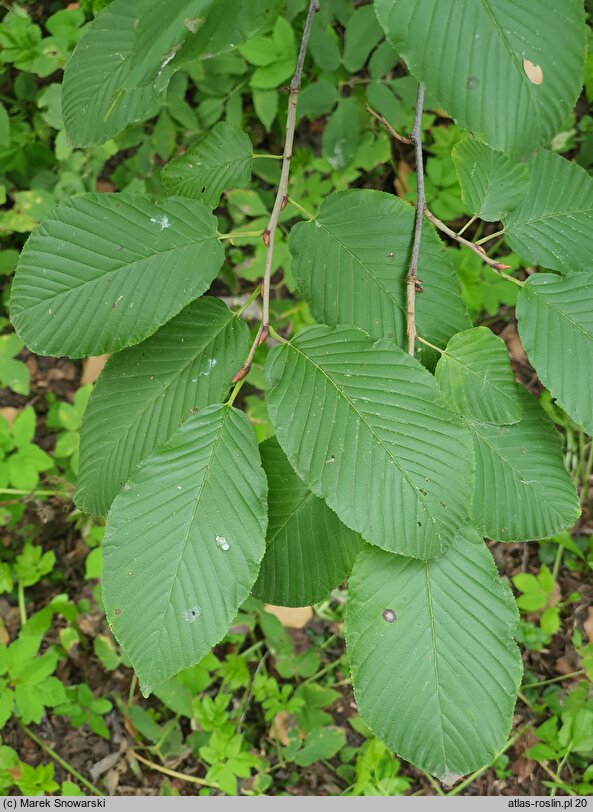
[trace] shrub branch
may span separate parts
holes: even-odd
[[[502,263],[488,256],[485,251],[479,244],[471,242],[452,230],[444,223],[440,220],[425,206],[424,213],[427,219],[439,230],[460,244],[465,246],[475,253],[500,276],[504,279],[522,287],[524,283],[508,274],[503,272],[508,270],[512,267]]]
[[[417,177],[416,213],[414,236],[411,256],[407,278],[407,302],[408,320],[407,324],[408,350],[409,354],[413,356],[415,351],[416,329],[415,312],[415,302],[416,292],[422,292],[421,284],[417,277],[417,270],[419,257],[425,206],[424,174],[421,125],[425,91],[423,85],[419,83],[415,112],[414,123],[410,139],[414,146]]]
[[[273,207],[268,224],[263,233],[263,240],[267,250],[262,288],[262,321],[248,355],[243,365],[233,378],[233,383],[240,381],[248,374],[257,348],[268,338],[270,327],[270,284],[276,233],[281,212],[288,204],[288,186],[296,125],[298,98],[301,87],[302,73],[314,16],[320,9],[319,0],[310,0],[309,7],[299,50],[295,71],[289,87],[289,97],[284,150],[283,152],[281,174]]]

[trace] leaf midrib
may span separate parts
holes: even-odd
[[[230,161],[218,163],[213,165],[211,163],[208,168],[204,168],[201,174],[206,175],[212,174],[222,168],[228,168],[234,164],[239,164],[253,159],[253,152],[250,155],[241,157]],[[197,176],[201,173],[194,173],[193,170],[189,170],[188,175],[191,174],[191,177],[187,177],[182,180],[183,183],[194,180],[199,183]],[[174,169],[169,169],[167,175],[171,173]],[[189,157],[186,153],[183,158]]]
[[[574,215],[585,215],[589,216],[593,215],[593,207],[587,208],[579,208],[567,211],[553,212],[549,214],[544,214],[534,218],[513,223],[508,227],[507,232],[508,233],[513,231],[513,229],[518,230],[525,226],[533,225],[532,224]],[[516,212],[509,212],[510,216]]]
[[[286,527],[296,514],[302,510],[305,504],[309,499],[313,500],[317,498],[311,491],[307,490],[305,493],[296,504],[293,510],[289,514],[285,520],[281,525],[269,539],[267,543],[270,548],[277,540],[279,535]]]
[[[498,394],[506,399],[513,408],[517,405],[513,400],[513,398],[498,386],[492,382],[492,377],[488,380],[486,376],[479,373],[450,353],[446,350],[441,350],[442,355],[454,361],[464,368],[478,379],[482,384],[492,388]]]
[[[193,358],[178,371],[175,374],[161,389],[157,390],[156,394],[146,402],[140,412],[136,414],[134,421],[128,425],[120,435],[111,443],[111,434],[109,440],[111,447],[108,457],[104,459],[103,464],[109,462],[114,446],[118,444],[124,436],[126,436],[131,430],[132,425],[142,418],[149,407],[179,379],[195,362],[197,357],[205,352],[206,348],[211,345],[222,332],[230,325],[234,318],[238,318],[234,313],[219,331],[218,330]]]
[[[390,291],[386,288],[363,262],[360,258],[355,255],[335,234],[316,217],[312,217],[312,222],[319,224],[334,241],[366,272],[380,290],[382,290],[400,312],[402,316],[406,316],[405,308],[393,296]]]
[[[534,113],[534,117],[538,130],[541,131],[540,121],[537,114],[538,110],[535,100],[533,96],[534,90],[534,86],[527,77],[504,31],[501,27],[490,4],[490,0],[481,0],[483,6],[487,14],[490,18],[500,38],[517,70],[521,84],[527,91],[527,98]]]
[[[414,491],[419,502],[423,505],[435,528],[435,532],[440,543],[444,543],[447,541],[442,538],[436,519],[426,504],[419,490],[410,479],[408,475],[402,467],[398,460],[390,454],[390,449],[385,445],[383,441],[370,425],[364,416],[356,407],[350,398],[340,389],[336,383],[323,368],[291,342],[287,342],[286,346],[295,350],[304,358],[312,364],[331,384],[339,395],[345,400],[348,405],[366,426],[372,436],[377,440],[379,445],[383,448],[385,453],[400,472],[401,476]]]
[[[590,333],[577,322],[573,321],[570,317],[549,299],[537,292],[536,285],[527,285],[527,292],[538,298],[543,304],[559,314],[561,316],[571,325],[583,334],[586,339],[593,342],[593,334]],[[542,287],[546,287],[548,285],[542,285]],[[558,280],[562,280],[559,276]]]
[[[181,546],[174,574],[171,580],[171,584],[165,605],[165,610],[162,623],[160,625],[156,644],[152,649],[153,653],[150,662],[150,669],[149,674],[146,680],[146,684],[151,687],[151,683],[155,662],[155,652],[158,652],[163,631],[171,605],[171,598],[173,590],[178,579],[179,570],[184,557],[185,552],[196,516],[199,505],[202,498],[214,459],[222,436],[226,421],[231,410],[231,406],[225,405],[221,422],[208,459],[190,517],[188,522],[186,531]]]
[[[437,639],[435,619],[432,602],[432,591],[430,579],[430,562],[425,562],[424,566],[427,596],[427,602],[430,624],[431,641],[433,654],[433,667],[436,685],[436,701],[438,708],[438,717],[442,758],[446,772],[447,768],[445,745],[445,735],[442,721],[443,717],[441,695],[441,683],[438,665],[438,654]]]
[[[127,263],[122,263],[119,267],[109,270],[90,280],[83,281],[76,285],[71,285],[65,290],[59,292],[47,298],[43,298],[31,306],[28,307],[24,306],[18,311],[17,316],[26,312],[32,312],[37,308],[44,307],[49,303],[61,297],[66,297],[71,293],[87,286],[91,286],[102,283],[112,275],[120,272],[127,273],[138,263],[147,262],[163,257],[173,252],[178,251],[194,246],[199,246],[211,240],[217,243],[218,239],[215,233],[198,240],[194,240],[162,251],[156,251],[148,256],[139,258]],[[44,251],[40,253],[50,253],[51,256],[56,256],[55,252]],[[48,237],[54,241],[55,237]],[[78,262],[79,265],[85,265],[81,262]]]
[[[504,468],[508,468],[512,473],[514,480],[518,478],[523,487],[527,488],[531,488],[540,495],[545,497],[549,496],[543,488],[539,479],[529,481],[526,485],[524,481],[524,474],[515,468],[507,458],[503,456],[502,452],[495,446],[481,433],[477,430],[477,426],[486,425],[479,421],[463,417],[470,430],[474,432],[500,461]],[[554,503],[548,498],[545,503],[552,509],[559,519],[564,520],[564,518]]]

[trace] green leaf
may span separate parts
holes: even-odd
[[[267,132],[269,132],[278,112],[278,92],[275,90],[253,90],[252,95],[253,103],[256,114],[265,127]]]
[[[369,73],[372,79],[380,79],[396,67],[399,61],[399,56],[389,42],[383,42],[373,53],[369,61]]]
[[[567,273],[590,271],[593,246],[593,179],[583,168],[552,152],[542,150],[528,164],[530,175],[529,187],[521,205],[503,218],[508,243],[514,251],[529,262]]]
[[[268,511],[269,519],[266,551],[253,593],[257,598],[275,605],[300,607],[319,602],[348,577],[360,546],[360,537],[344,525],[320,498],[311,493],[291,467],[276,438],[270,438],[260,445],[263,466],[268,480]]]
[[[356,328],[316,326],[301,331],[291,343],[285,343],[269,352],[266,372],[268,384],[267,405],[280,443],[294,469],[316,496],[321,496],[347,526],[361,533],[366,540],[391,551],[426,559],[442,554],[467,516],[472,485],[472,457],[469,437],[457,418],[445,407],[432,376],[416,361],[386,339],[375,342]]]
[[[207,59],[231,50],[241,43],[251,38],[263,27],[278,16],[285,0],[215,0],[209,4],[205,22],[198,21],[195,34],[188,38],[179,55],[179,63],[190,62],[197,58]]]
[[[520,653],[512,638],[519,618],[511,590],[501,581],[490,553],[483,543],[476,544],[458,537],[450,550],[439,560],[424,563],[366,547],[358,558],[350,580],[345,631],[355,695],[362,718],[379,738],[400,756],[449,784],[464,774],[488,764],[504,744],[511,727],[515,697],[521,681],[522,665]]]
[[[213,209],[218,205],[222,192],[229,188],[245,187],[250,183],[253,157],[252,143],[247,135],[226,122],[218,122],[206,136],[190,146],[184,154],[176,158],[164,167],[161,174],[164,187],[167,194],[181,196],[202,201]]]
[[[132,86],[127,80],[133,70],[133,56],[139,24],[151,11],[160,13],[161,27],[168,17],[167,13],[163,14],[163,3],[155,3],[151,0],[116,0],[101,12],[78,44],[65,69],[62,90],[62,107],[67,133],[73,145],[79,147],[105,142],[119,132],[129,123],[146,119],[157,113],[161,103],[160,92],[166,88],[165,78],[170,77],[172,69],[165,67],[166,72],[157,85],[145,82],[143,86]],[[180,0],[172,0],[176,6]]]
[[[91,193],[62,201],[29,238],[20,257],[12,290],[11,315],[15,329],[31,350],[42,355],[68,355],[74,358],[113,352],[143,340],[208,288],[221,266],[224,253],[217,237],[217,220],[201,202],[175,198],[156,204],[138,195]]]
[[[301,750],[296,753],[294,760],[296,764],[302,767],[307,767],[318,761],[331,758],[337,754],[342,747],[346,744],[346,737],[344,731],[339,728],[330,726],[312,730],[308,735]]]
[[[562,454],[562,438],[536,401],[525,390],[520,390],[523,415],[521,422],[508,426],[496,426],[468,418],[466,422],[473,435],[476,464],[476,476],[472,510],[474,522],[486,537],[502,541],[524,541],[549,537],[559,531],[573,526],[580,514],[579,501],[573,484],[564,466]]]
[[[460,413],[488,423],[501,424],[510,424],[518,422],[522,415],[521,401],[504,342],[485,327],[477,327],[452,336],[436,367],[435,376],[442,392]]]
[[[526,195],[528,187],[529,171],[527,166],[513,161],[503,154],[494,150],[470,137],[466,137],[455,145],[451,152],[461,187],[463,203],[467,210],[486,221],[499,221],[503,215],[516,207]]]
[[[213,405],[190,417],[161,449],[156,451],[141,464],[115,501],[110,512],[104,541],[103,598],[112,631],[136,670],[144,694],[179,671],[196,663],[223,637],[255,581],[265,548],[266,516],[266,482],[253,432],[245,415],[226,405]]]
[[[207,58],[231,49],[257,31],[279,7],[279,0],[155,0],[114,0],[97,17],[79,43],[67,65],[64,76],[62,102],[67,133],[74,146],[87,146],[104,142],[118,133],[129,123],[143,120],[157,113],[162,103],[162,95],[175,71],[187,61]]]
[[[6,724],[11,717],[13,712],[14,700],[14,695],[12,691],[6,687],[4,685],[0,692],[0,730],[3,729]],[[3,778],[2,773],[0,773],[0,782]],[[0,769],[5,769],[4,763]],[[2,752],[0,757],[4,756],[4,752]],[[17,758],[17,764],[18,762],[18,756]]]
[[[520,336],[525,350],[541,381],[550,391],[558,403],[575,422],[589,433],[593,435],[593,383],[589,372],[593,365],[593,271],[563,278],[550,274],[538,274],[530,277],[520,293],[517,304],[517,317]]]
[[[530,0],[374,0],[379,20],[389,40],[406,61],[410,71],[458,122],[492,147],[517,157],[524,157],[540,145],[547,143],[563,128],[581,90],[586,50],[586,33],[582,0],[565,0],[560,8],[556,0],[540,0],[536,10]]]
[[[33,440],[35,434],[36,424],[36,414],[34,408],[29,406],[19,413],[14,421],[11,431],[15,443],[18,448],[23,448],[29,445]]]
[[[134,469],[154,448],[167,440],[194,411],[221,400],[228,391],[231,379],[246,356],[249,333],[246,324],[217,299],[205,298],[194,302],[147,340],[114,356],[109,360],[94,389],[85,415],[81,437],[80,465],[76,498],[79,507],[89,513],[104,515]]]
[[[28,367],[23,362],[13,359],[0,356],[0,386],[12,389],[15,393],[23,395],[28,395],[30,390],[30,375]],[[0,342],[6,337],[0,336]],[[0,344],[0,353],[2,352]]]
[[[300,92],[298,100],[298,115],[312,118],[316,118],[328,114],[332,110],[338,99],[338,92],[334,83],[326,79],[320,79],[308,85]]]
[[[322,147],[323,155],[330,164],[334,170],[341,170],[348,166],[353,159],[360,140],[360,129],[359,122],[360,104],[355,98],[350,97],[341,100],[336,109],[329,118],[323,132],[322,141]]]
[[[382,29],[378,23],[373,6],[371,4],[355,10],[347,24],[344,36],[345,44],[343,58],[344,67],[351,73],[356,73],[364,66],[370,53],[382,37]]]
[[[263,36],[256,36],[249,40],[239,47],[240,54],[252,65],[259,67],[267,66],[273,64],[279,57],[279,53],[275,43],[271,38]]]
[[[322,71],[331,72],[335,71],[340,67],[341,59],[339,43],[339,39],[335,31],[329,26],[324,26],[319,15],[313,21],[309,44],[309,50],[316,64]]]
[[[10,121],[6,107],[0,102],[0,147],[8,147],[10,143]]]
[[[353,324],[375,337],[389,337],[402,347],[406,341],[407,310],[406,283],[415,217],[414,208],[393,195],[367,190],[352,190],[331,195],[322,205],[317,216],[310,222],[297,224],[291,231],[289,245],[293,258],[292,270],[315,319],[328,324]],[[462,301],[459,281],[445,249],[430,224],[424,223],[418,274],[425,291],[416,298],[416,317],[419,335],[433,343],[443,347],[452,335],[471,325]]]

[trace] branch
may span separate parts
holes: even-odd
[[[481,246],[466,239],[452,230],[445,224],[441,221],[425,206],[424,209],[424,214],[429,221],[439,230],[460,244],[465,246],[474,252],[502,278],[523,288],[524,283],[517,279],[505,273],[504,270],[509,270],[511,266],[501,263],[496,260],[489,257]]]
[[[416,215],[413,245],[409,268],[407,276],[407,300],[408,320],[407,324],[408,346],[408,353],[413,356],[415,352],[416,329],[415,312],[415,300],[416,292],[422,292],[421,284],[417,277],[417,270],[419,257],[425,206],[424,172],[421,127],[421,123],[425,92],[423,84],[419,84],[415,112],[414,123],[410,139],[414,146],[417,177]]]
[[[393,138],[405,144],[413,144],[412,139],[406,137],[397,132],[384,116],[381,115],[374,110],[366,103],[366,108],[367,112],[383,125],[388,131]]]
[[[248,374],[257,348],[266,340],[269,334],[270,322],[269,304],[270,300],[270,284],[276,233],[280,214],[288,202],[288,185],[295,132],[297,107],[305,58],[314,17],[319,10],[319,0],[310,0],[295,70],[289,89],[289,97],[285,141],[280,179],[270,219],[263,235],[263,240],[267,249],[264,275],[262,285],[262,320],[251,349],[243,365],[233,379],[233,383],[240,381]]]

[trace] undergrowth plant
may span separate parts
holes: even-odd
[[[307,45],[320,51],[328,28],[317,0],[302,15],[300,49],[277,21],[282,0],[113,0],[87,29],[65,68],[61,108],[70,147],[101,145],[131,124],[154,116],[178,70],[241,48],[261,31],[259,46],[241,51],[257,67],[251,81],[261,118],[270,99],[255,93],[289,80],[285,144],[274,204],[265,229],[258,210],[251,228],[220,234],[214,212],[224,191],[248,187],[256,159],[249,135],[225,120],[162,168],[163,198],[131,193],[84,193],[64,198],[31,235],[18,261],[10,311],[17,334],[35,353],[76,357],[112,354],[87,404],[82,428],[76,501],[82,511],[107,516],[102,583],[107,618],[146,695],[174,674],[200,661],[224,635],[247,596],[297,607],[319,601],[349,578],[346,640],[357,704],[371,730],[400,756],[447,782],[489,763],[506,742],[523,667],[514,636],[519,618],[511,591],[501,580],[484,538],[505,542],[544,539],[571,527],[579,516],[578,494],[563,464],[562,439],[536,400],[515,382],[504,343],[485,327],[472,328],[455,268],[437,232],[464,246],[514,293],[520,338],[540,380],[576,425],[593,434],[593,274],[590,270],[593,182],[583,169],[546,148],[570,115],[581,89],[587,45],[582,0],[541,0],[535,14],[531,0],[374,0],[388,54],[400,54],[419,86],[412,134],[401,134],[381,114],[369,111],[394,137],[411,145],[416,156],[416,208],[396,195],[360,188],[335,192],[314,212],[290,195],[289,177]],[[426,98],[458,124],[453,159],[470,222],[456,234],[426,205],[421,122]],[[315,321],[287,341],[272,324],[270,295],[277,227],[299,220],[290,231],[291,274]],[[225,246],[260,234],[266,248],[262,286],[235,312],[208,291],[224,264]],[[266,363],[266,405],[277,434],[258,445],[239,393],[261,345],[271,346]],[[525,281],[461,233],[476,220],[500,224],[507,243],[531,268]],[[335,160],[351,148],[348,99],[343,99],[330,125]],[[261,292],[261,320],[252,337],[243,317]],[[369,32],[377,28],[370,6],[362,7]],[[354,33],[348,59],[357,63]]]

